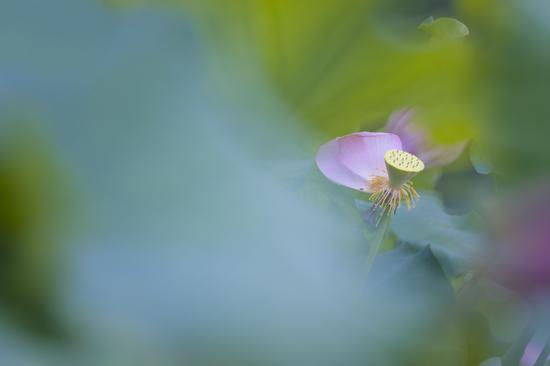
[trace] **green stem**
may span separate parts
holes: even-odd
[[[386,233],[391,223],[393,215],[389,214],[385,215],[381,219],[379,223],[375,226],[373,231],[372,236],[369,241],[369,247],[367,255],[365,270],[365,277],[367,277],[371,269],[374,262],[375,258],[384,239]]]

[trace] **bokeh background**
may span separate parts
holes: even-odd
[[[550,3],[544,0],[48,0],[2,0],[0,10],[0,365],[156,365],[409,365],[532,365],[545,343],[549,318],[545,299],[550,285],[550,143]],[[463,153],[453,164],[424,172],[415,182],[423,195],[415,211],[399,211],[367,282],[362,270],[370,238],[363,216],[368,198],[328,182],[317,170],[313,159],[320,144],[349,132],[382,130],[390,113],[404,107],[416,107],[418,121],[436,144],[467,143]],[[451,24],[418,28],[429,16],[455,18],[469,28],[466,36]]]

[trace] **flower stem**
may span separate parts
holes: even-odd
[[[393,215],[381,213],[382,215],[381,219],[375,226],[369,241],[369,247],[366,260],[365,271],[365,277],[367,277],[369,273],[374,262],[376,256],[383,241],[387,231],[390,226]]]

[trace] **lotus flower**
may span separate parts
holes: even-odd
[[[330,180],[336,183],[359,191],[372,193],[370,200],[374,201],[373,210],[382,209],[382,213],[395,213],[403,198],[409,208],[413,206],[418,196],[410,181],[413,176],[424,169],[424,163],[417,157],[404,151],[402,141],[396,134],[379,132],[358,132],[335,139],[321,146],[316,157],[317,164],[322,173]]]
[[[398,135],[401,139],[403,150],[408,152],[417,156],[425,163],[427,167],[436,167],[445,165],[450,163],[457,159],[464,149],[465,142],[447,146],[442,145],[438,146],[434,145],[431,141],[429,133],[415,122],[415,110],[412,108],[404,108],[393,113],[389,118],[384,131]]]

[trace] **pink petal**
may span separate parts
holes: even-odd
[[[404,108],[392,113],[389,118],[385,130],[386,132],[393,133],[399,136],[402,142],[403,150],[411,153],[415,155],[420,155],[418,154],[426,148],[428,133],[413,123],[415,110],[411,108]]]
[[[392,113],[388,119],[385,131],[398,134],[398,131],[403,131],[401,130],[406,129],[409,124],[411,119],[414,112],[413,108],[403,108]]]
[[[419,154],[419,158],[424,161],[427,167],[431,167],[430,168],[443,166],[449,164],[458,158],[463,151],[466,145],[466,142],[463,142],[448,146],[440,145],[432,149],[428,149],[420,153]]]
[[[362,191],[367,191],[367,182],[361,177],[351,171],[345,166],[342,163],[339,158],[340,147],[339,143],[339,139],[335,139],[321,146],[316,157],[316,163],[320,170],[327,178],[335,183],[354,189]]]
[[[384,160],[384,155],[388,150],[395,149],[402,150],[402,143],[398,136],[394,134],[379,132],[375,133],[367,132],[359,132],[342,137],[338,139],[340,150],[339,159],[348,169],[365,180],[369,180],[375,176],[387,176],[387,172]]]

